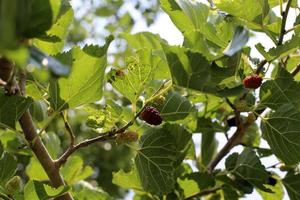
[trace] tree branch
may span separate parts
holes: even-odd
[[[19,122],[24,134],[25,138],[36,157],[47,174],[53,187],[57,187],[65,185],[64,181],[59,172],[59,168],[56,167],[55,163],[52,159],[46,148],[39,137],[37,135],[36,129],[33,122],[32,118],[28,110],[20,117]],[[13,64],[6,59],[5,62],[2,62],[4,58],[1,58],[0,65],[1,79],[6,78],[5,81],[11,78],[13,68]],[[72,196],[68,193],[56,198],[58,200],[73,200]],[[25,90],[26,74],[22,74],[25,76],[20,78],[20,85],[24,91],[25,94]],[[18,91],[20,92],[18,85],[15,86],[18,87]],[[19,93],[15,95],[21,95]]]
[[[262,60],[257,66],[257,68],[255,72],[255,74],[257,74],[258,75],[262,70],[264,66],[267,62],[267,60]]]
[[[66,131],[69,133],[70,139],[70,146],[74,146],[75,142],[75,136],[70,124],[69,123],[67,119],[67,118],[64,113],[61,113],[61,115],[63,119]]]
[[[193,195],[185,199],[186,200],[190,200],[196,197],[199,197],[213,193],[214,193],[223,188],[223,186],[218,186],[218,187],[206,189],[201,190],[200,192]]]
[[[282,13],[282,17],[281,30],[278,42],[277,44],[280,45],[283,43],[283,39],[286,32],[285,28],[288,14],[292,1],[293,0],[288,0],[285,11]]]
[[[240,118],[239,115],[235,117],[238,120],[237,129],[233,136],[229,139],[225,145],[218,153],[215,157],[210,163],[208,167],[208,169],[209,173],[213,173],[212,172],[217,165],[229,152],[233,147],[239,144],[240,144],[242,137],[243,139],[244,134],[249,126],[254,122],[252,121],[254,120],[250,119],[251,112],[246,120],[247,121],[243,123]]]
[[[122,128],[118,129],[111,130],[96,137],[89,139],[87,139],[75,145],[70,145],[68,149],[64,152],[62,156],[55,161],[57,167],[60,168],[67,160],[71,155],[79,149],[83,148],[95,143],[100,142],[107,141],[114,138],[115,135],[122,133],[128,128],[132,125],[137,118],[144,109],[147,104],[133,117],[133,119],[124,126]]]

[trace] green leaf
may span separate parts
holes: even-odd
[[[300,86],[298,82],[294,81],[292,75],[283,68],[279,66],[276,76],[274,80],[269,80],[262,84],[260,91],[260,98],[261,102],[259,103],[263,106],[265,106],[269,107],[273,109],[277,109],[281,106],[288,103],[295,105],[298,108],[300,108],[300,94],[297,92],[300,90]]]
[[[137,175],[136,169],[132,169],[129,173],[128,171],[127,173],[122,170],[121,170],[117,172],[113,173],[113,177],[112,182],[117,185],[123,188],[130,189],[138,190],[139,191],[143,191],[143,189],[141,185],[140,181]]]
[[[259,194],[260,194],[263,199],[264,200],[282,200],[284,198],[284,194],[283,185],[281,181],[279,176],[276,175],[275,177],[273,174],[273,179],[274,177],[277,181],[275,185],[276,186],[269,185],[265,185],[265,187],[266,187],[273,191],[272,193],[268,192],[260,191],[262,190],[257,190]]]
[[[12,176],[16,173],[17,167],[17,162],[15,158],[9,153],[5,151],[4,151],[2,143],[0,141],[0,186],[4,186],[5,185],[7,181],[9,181]]]
[[[121,37],[127,40],[128,44],[133,48],[137,50],[142,49],[152,49],[161,50],[162,48],[161,44],[162,40],[158,34],[154,34],[150,32],[140,32],[135,34],[121,33]]]
[[[136,103],[138,99],[141,94],[150,83],[153,77],[153,73],[157,66],[159,58],[153,59],[151,50],[147,49],[137,51],[137,56],[128,58],[126,61],[126,69],[123,70],[124,73],[120,75],[115,71],[111,71],[109,81],[112,85],[117,90],[134,104]]]
[[[72,193],[75,199],[82,200],[111,200],[114,198],[112,198],[104,191],[101,188],[97,187],[96,187],[87,182],[83,181],[81,181],[81,182],[75,185],[72,189]]]
[[[234,159],[231,157],[227,158],[226,163],[227,161],[226,168],[228,169],[235,175],[250,183],[256,187],[264,191],[271,191],[263,185],[267,183],[269,176],[269,175],[265,168],[261,163],[254,151],[249,148],[245,148],[241,154],[240,155],[234,154],[232,155],[235,155]],[[228,158],[233,159],[230,163],[230,165],[229,166]]]
[[[262,120],[263,130],[263,136],[267,141],[275,155],[289,165],[298,163],[300,160],[300,155],[296,152],[299,152],[300,148],[300,139],[299,135],[300,133],[299,129],[300,113],[293,105],[289,104],[285,104],[279,108],[266,119]]]
[[[257,16],[261,15],[264,8],[264,0],[215,0],[214,2],[217,8],[230,14],[244,19],[249,21],[253,21]]]
[[[61,170],[61,174],[63,175],[64,179],[67,183],[71,185],[76,183],[80,181],[85,179],[93,174],[93,169],[89,166],[84,166],[84,164],[82,158],[78,156],[74,156],[68,159],[68,160]]]
[[[184,87],[200,91],[206,93],[224,95],[227,91],[231,89],[223,86],[221,82],[230,77],[233,77],[235,73],[235,67],[233,66],[220,67],[213,63],[208,62],[205,57],[198,53],[183,48],[177,47],[164,46],[165,51],[166,55],[169,65],[173,81],[173,84]]]
[[[292,200],[299,200],[300,198],[300,184],[299,180],[300,178],[300,174],[287,174],[285,178],[282,181],[288,193],[289,198]]]
[[[255,123],[253,124],[249,127],[247,129],[245,132],[245,133],[242,139],[242,143],[249,147],[254,147],[255,145],[255,147],[259,146],[261,137],[260,132],[260,130],[257,124]]]
[[[202,133],[201,138],[201,152],[200,150],[201,155],[199,159],[202,165],[207,166],[217,152],[218,142],[216,138],[215,137],[215,133],[218,132],[224,132],[223,127],[207,118],[202,117],[197,119],[197,128],[196,132],[200,132]]]
[[[58,158],[58,156],[62,149],[61,148],[61,142],[59,138],[56,133],[50,132],[51,133],[43,134],[42,136],[43,142],[44,142],[47,149],[52,158],[54,159]]]
[[[73,18],[73,11],[71,6],[69,2],[65,0],[61,3],[58,15],[58,17],[55,22],[52,26],[50,30],[47,31],[47,35],[50,36],[58,38],[58,41],[47,41],[43,40],[43,38],[36,39],[34,40],[34,44],[43,51],[49,54],[49,55],[53,55],[57,54],[61,51],[64,46],[65,40],[66,34],[67,36],[68,29],[72,22]]]
[[[42,100],[36,100],[38,101],[33,101],[33,102],[30,107],[30,109],[29,109],[31,114],[33,118],[39,122],[41,122],[47,118],[47,104]]]
[[[202,133],[201,142],[201,164],[205,165],[203,166],[208,166],[208,165],[217,152],[218,142],[215,137],[215,133],[211,132],[205,132],[207,133]]]
[[[48,180],[48,177],[45,171],[39,162],[35,157],[31,157],[29,163],[26,167],[26,174],[32,179],[40,181]]]
[[[19,96],[7,96],[5,95],[3,90],[0,90],[0,126],[10,127],[8,128],[15,129],[16,127],[16,123],[25,111],[28,109],[32,102],[32,98],[26,98]]]
[[[199,50],[202,53],[209,59],[217,58],[222,52],[227,45],[233,34],[233,25],[231,22],[225,21],[222,16],[213,12],[210,12],[210,8],[206,5],[202,3],[196,1],[178,0],[161,0],[160,2],[162,8],[169,16],[178,29],[184,34],[185,38],[185,45],[190,48]],[[222,49],[221,51],[220,46]]]
[[[182,12],[182,10],[175,0],[160,0],[160,5],[163,10],[168,14],[173,22],[177,27],[177,28],[183,32],[189,31],[194,29],[194,25],[190,18]],[[201,13],[197,13],[200,14],[201,16]]]
[[[287,41],[283,44],[276,47],[271,48],[267,53],[264,48],[260,43],[256,45],[257,50],[264,56],[267,61],[272,61],[286,56],[298,49],[299,49],[300,45],[300,36],[296,35],[294,35],[291,39]]]
[[[107,62],[106,57],[106,52],[109,45],[113,38],[109,37],[106,44],[102,47],[96,46],[85,46],[82,50],[78,47],[74,47],[73,49],[66,53],[56,56],[64,62],[71,62],[72,68],[72,72],[68,78],[61,78],[56,81],[51,81],[49,90],[51,98],[50,101],[53,108],[58,111],[69,108],[75,108],[82,105],[94,102],[101,99],[102,95],[102,89],[104,82],[104,74]]]
[[[51,5],[49,1],[50,0],[25,0],[23,1],[17,1],[18,8],[16,14],[16,19],[17,19],[16,23],[17,31],[20,35],[21,37],[30,38],[38,37],[42,35],[50,28],[52,24],[53,16]]]
[[[30,97],[35,100],[39,100],[43,99],[43,95],[44,95],[43,93],[37,85],[37,84],[28,81],[26,85],[26,95]]]
[[[50,186],[34,180],[31,180],[25,185],[24,190],[24,199],[27,200],[46,200],[48,199],[57,197],[69,191],[69,186],[62,186],[56,189]]]
[[[159,35],[148,32],[142,32],[134,34],[122,33],[121,36],[122,38],[126,39],[128,43],[132,48],[136,50],[147,49],[151,50],[153,55],[152,59],[158,62],[157,65],[157,70],[152,69],[154,74],[155,78],[156,79],[169,79],[170,75],[169,69],[167,63],[165,55],[162,48],[161,43],[165,43],[165,41],[160,38]]]
[[[140,147],[137,151],[135,162],[142,185],[145,191],[158,194],[166,194],[170,192],[174,188],[175,184],[175,179],[174,175],[175,169],[181,162],[184,157],[183,154],[188,150],[187,145],[189,141],[191,136],[185,129],[178,125],[174,125],[166,124],[165,126],[159,129],[154,128],[150,129],[144,133],[140,140]]]
[[[202,172],[192,172],[194,173],[187,174],[182,177],[178,178],[177,181],[180,187],[182,188],[184,195],[185,198],[189,198],[198,193],[202,191],[201,190],[211,187],[213,187],[215,184],[214,178],[210,175]]]
[[[99,108],[90,107],[86,107],[85,110],[89,115],[87,120],[86,125],[92,128],[100,128],[105,132],[117,127],[117,123],[122,122],[123,116],[124,118],[123,108],[113,101],[109,99],[107,99],[105,108],[100,110]]]
[[[227,47],[224,51],[224,54],[228,56],[232,56],[237,52],[241,50],[248,41],[249,37],[249,32],[245,29],[244,28],[239,26],[239,27],[236,28],[233,38]]]
[[[160,114],[164,121],[174,121],[186,118],[192,110],[194,108],[188,99],[187,99],[176,91],[172,90],[167,95],[163,104],[155,106],[159,110]]]

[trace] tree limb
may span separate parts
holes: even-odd
[[[255,74],[259,74],[262,70],[264,66],[267,62],[267,60],[262,60],[257,66],[257,68],[255,72]]]
[[[285,28],[288,14],[292,1],[293,0],[288,0],[285,11],[282,13],[282,17],[281,30],[278,42],[277,44],[280,45],[282,45],[284,36],[286,32]]]
[[[67,118],[64,113],[61,113],[61,115],[63,119],[66,131],[69,133],[70,139],[70,146],[74,146],[75,142],[75,136],[70,124],[69,123],[67,119]]]
[[[218,153],[215,157],[210,163],[208,167],[208,169],[209,173],[213,173],[212,172],[217,165],[229,152],[232,148],[239,144],[240,144],[241,140],[243,137],[247,129],[253,122],[253,120],[250,120],[250,117],[251,113],[250,113],[246,121],[247,122],[242,122],[239,116],[240,115],[236,116],[237,120],[238,120],[237,129],[233,136],[229,139],[225,145]]]
[[[34,125],[31,115],[28,110],[20,117],[19,122],[24,134],[25,138],[36,157],[47,174],[53,187],[57,188],[60,186],[65,185],[64,181],[59,172],[59,168],[56,167],[55,163],[52,159],[46,148],[39,137],[37,135],[36,128]],[[1,58],[0,65],[1,79],[6,78],[5,81],[11,78],[12,72],[11,72],[13,64],[6,59],[5,62],[2,62],[4,58]],[[73,200],[73,199],[69,192],[55,199],[59,200]],[[25,92],[26,74],[23,74],[24,76],[20,78],[20,88],[21,86],[24,94]],[[15,85],[18,87],[18,92],[20,92],[19,85]],[[11,66],[7,66],[10,63]],[[15,95],[21,95],[19,93]]]

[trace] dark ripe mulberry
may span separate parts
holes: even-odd
[[[262,77],[259,76],[255,74],[253,75],[248,76],[243,80],[243,84],[245,88],[256,89],[261,86],[262,82]]]
[[[162,119],[158,110],[155,108],[151,106],[146,106],[142,112],[141,111],[140,118],[145,121],[149,124],[154,125],[160,125],[162,123]]]

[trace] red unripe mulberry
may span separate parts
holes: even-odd
[[[245,88],[256,89],[261,86],[262,82],[262,77],[259,76],[255,74],[254,75],[248,76],[243,80],[243,84]]]

